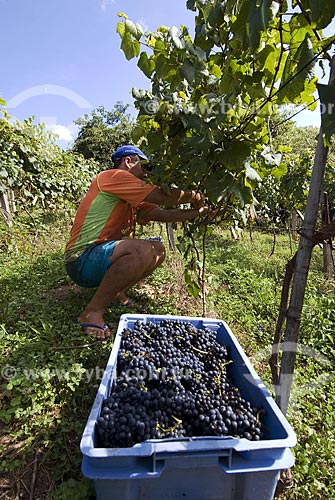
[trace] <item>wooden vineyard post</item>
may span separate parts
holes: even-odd
[[[282,346],[282,355],[279,378],[279,383],[276,388],[276,402],[285,416],[287,412],[292,384],[298,344],[301,317],[308,275],[313,248],[316,242],[315,235],[316,226],[320,201],[320,196],[328,153],[328,147],[324,145],[322,128],[320,127],[313,168],[303,225],[300,231],[300,237],[298,249],[296,255],[296,259],[289,304],[286,314],[286,326],[284,340]],[[331,61],[331,70],[330,74],[329,85],[334,85],[335,75],[334,69],[335,61],[335,55]]]
[[[325,275],[327,279],[331,279],[334,274],[334,264],[332,252],[332,242],[331,238],[323,242],[323,267]],[[324,196],[324,211],[323,224],[330,225],[330,219],[329,204],[328,195],[325,191]]]
[[[0,211],[5,222],[8,227],[12,227],[12,222],[11,213],[9,205],[8,198],[6,193],[1,193],[0,196]]]

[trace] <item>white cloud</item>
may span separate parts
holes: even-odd
[[[100,0],[100,5],[102,9],[102,10],[106,11],[105,10],[116,2],[116,0]]]
[[[58,140],[70,141],[74,140],[70,129],[67,127],[63,125],[55,124],[51,124],[46,127],[58,136]]]

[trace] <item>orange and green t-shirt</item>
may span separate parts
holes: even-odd
[[[143,201],[157,186],[148,184],[127,171],[117,169],[103,171],[93,180],[89,189],[79,206],[70,234],[70,238],[65,249],[65,263],[71,262],[76,259],[84,252],[88,245],[101,243],[114,240],[119,240],[133,236],[136,222],[144,224],[144,220],[137,220],[137,215],[140,210],[148,213],[158,205]]]

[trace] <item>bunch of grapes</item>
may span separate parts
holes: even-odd
[[[190,322],[170,319],[165,319],[157,323],[136,321],[133,330],[124,329],[117,361],[117,375],[114,380],[110,396],[104,400],[101,412],[97,422],[97,433],[100,447],[129,447],[149,439],[176,438],[203,436],[229,436],[257,440],[262,439],[262,409],[253,406],[241,396],[238,388],[234,386],[227,373],[227,366],[232,362],[227,347],[216,341],[216,333],[208,328],[197,329]]]

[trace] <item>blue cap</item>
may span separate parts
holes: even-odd
[[[132,145],[125,145],[120,147],[113,153],[112,158],[113,162],[114,162],[122,157],[130,155],[138,155],[142,160],[151,161],[151,159],[146,156],[140,149]]]

